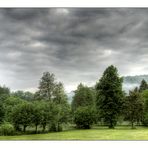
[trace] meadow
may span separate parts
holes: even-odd
[[[59,140],[57,141],[62,140],[148,140],[148,128],[140,126],[139,126],[135,129],[131,129],[131,127],[129,126],[118,126],[114,129],[109,129],[106,127],[94,127],[91,129],[73,129],[67,130],[60,132],[53,132],[41,134],[20,135],[14,136],[0,136],[0,140]]]

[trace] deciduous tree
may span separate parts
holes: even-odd
[[[94,91],[90,88],[86,86],[84,86],[84,85],[80,83],[78,86],[76,92],[75,90],[75,94],[73,98],[72,105],[72,110],[75,111],[78,107],[83,106],[89,106],[87,105],[94,107],[95,105],[95,96]]]
[[[31,103],[25,102],[24,103],[17,105],[13,111],[12,118],[13,116],[13,123],[15,126],[16,127],[20,125],[24,126],[23,127],[23,132],[27,131],[26,130],[26,127],[30,125],[31,125],[31,124],[33,120],[33,107]]]
[[[139,92],[137,86],[134,90],[129,92],[129,96],[126,97],[125,102],[125,111],[126,115],[125,113],[127,120],[128,118],[131,123],[132,128],[136,128],[134,127],[134,123],[138,121],[142,121],[143,117],[144,107],[144,101]]]
[[[55,83],[55,78],[54,74],[48,72],[44,72],[39,84],[39,94],[41,98],[47,100],[51,100],[53,98],[55,87],[56,81]]]
[[[74,114],[74,121],[78,129],[79,128],[90,129],[92,124],[94,123],[96,115],[95,117],[95,109],[90,106],[80,106],[82,107],[78,107]]]

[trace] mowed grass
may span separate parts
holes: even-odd
[[[80,130],[76,129],[60,132],[49,133],[43,134],[34,134],[28,135],[10,136],[0,136],[0,140],[148,140],[148,128],[142,127],[137,127],[137,129],[132,129],[129,127],[120,127],[120,126],[113,129],[109,129],[106,127],[99,127],[86,130]]]

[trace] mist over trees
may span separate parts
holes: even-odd
[[[142,80],[140,86],[134,89],[129,91],[129,93],[125,93],[122,88],[123,84],[123,77],[119,76],[117,68],[112,65],[107,67],[102,76],[97,82],[95,86],[89,87],[80,83],[75,91],[71,103],[69,103],[68,98],[65,92],[63,83],[57,81],[54,74],[49,72],[44,72],[39,82],[38,90],[34,93],[27,91],[26,92],[19,90],[11,93],[10,89],[5,86],[0,86],[0,135],[9,135],[22,134],[28,132],[38,133],[43,132],[59,132],[71,128],[76,128],[89,129],[93,127],[93,125],[99,126],[100,125],[108,126],[110,128],[114,128],[120,123],[128,122],[132,128],[136,128],[137,125],[141,125],[148,126],[148,85],[145,79]]]
[[[123,83],[137,84],[140,84],[142,80],[148,81],[148,75],[138,75],[136,76],[124,76],[123,79]]]

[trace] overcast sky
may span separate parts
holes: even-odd
[[[63,82],[66,90],[68,92],[75,89],[77,85],[81,82],[90,86],[95,84],[102,74],[106,67],[112,64],[117,67],[121,76],[126,75],[131,75],[148,74],[148,9],[125,9],[121,8],[117,9],[106,9],[102,8],[94,9],[95,8],[87,9],[73,8],[65,9],[67,8],[37,9],[24,9],[0,9],[0,85],[4,84],[14,90],[25,90],[34,91],[37,89],[39,81],[44,71],[48,71],[55,74],[57,80]]]

